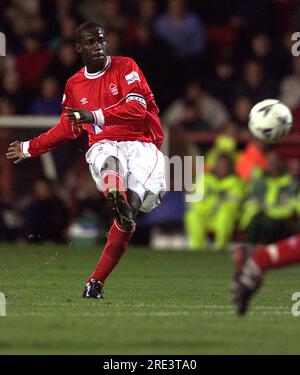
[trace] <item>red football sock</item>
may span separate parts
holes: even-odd
[[[126,202],[128,203],[128,202],[125,190],[123,177],[117,172],[112,170],[108,170],[108,171],[104,173],[102,177],[103,193],[105,197],[107,197],[108,191],[113,188],[115,188],[119,190],[122,194]]]
[[[264,272],[270,268],[277,268],[295,263],[300,262],[300,235],[296,235],[284,240],[280,241],[275,244],[259,247],[257,249],[253,255],[253,259],[262,272]]]
[[[110,229],[106,243],[95,271],[89,278],[88,281],[89,281],[93,278],[99,280],[103,283],[115,267],[126,250],[129,242],[133,234],[134,228],[131,232],[127,232],[121,229],[115,219]]]

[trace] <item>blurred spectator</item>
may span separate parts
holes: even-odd
[[[16,109],[14,104],[13,101],[5,97],[0,100],[0,115],[6,116],[15,115],[16,113]]]
[[[232,113],[233,121],[236,123],[240,130],[248,130],[247,126],[249,117],[249,113],[251,109],[254,104],[249,97],[245,96],[238,96],[235,100],[233,104],[233,109]]]
[[[47,180],[39,180],[34,184],[33,191],[33,198],[24,211],[24,225],[22,231],[22,238],[30,242],[42,242],[46,241],[55,242],[63,242],[65,239],[65,230],[68,224],[68,213],[65,205],[61,198],[57,194],[51,185]]]
[[[78,22],[75,17],[69,15],[61,19],[60,24],[60,36],[62,41],[65,42],[74,42],[74,37],[76,29],[78,26]]]
[[[26,99],[26,94],[24,91],[19,74],[13,70],[9,70],[3,76],[0,89],[0,98],[4,98],[8,100],[14,104],[15,112],[18,114],[24,113],[27,107],[27,103],[28,99]]]
[[[275,53],[275,50],[273,46],[273,42],[268,34],[262,32],[254,35],[251,40],[251,58],[261,63],[263,67],[264,72],[268,72],[268,75],[273,78],[276,79],[280,78],[282,68],[276,63],[275,65],[274,61],[278,61],[278,53]]]
[[[73,43],[74,39],[75,31],[78,25],[78,23],[75,17],[71,16],[67,16],[63,17],[60,21],[59,25],[60,31],[58,35],[54,35],[56,36],[50,40],[49,45],[50,50],[55,51],[60,48],[63,43]]]
[[[300,104],[297,106],[296,106],[292,112],[293,118],[293,124],[292,126],[289,134],[293,136],[294,137],[300,133]]]
[[[2,77],[7,73],[12,70],[15,70],[15,56],[11,55],[8,55],[4,58],[6,59],[0,58],[0,77]]]
[[[125,29],[128,23],[128,19],[126,15],[122,12],[121,5],[121,1],[119,0],[103,0],[103,6],[102,4],[101,15],[100,13],[97,20],[104,28],[109,29],[115,29],[119,31],[119,32],[123,32]]]
[[[275,19],[275,15],[273,11],[273,0],[234,0],[231,2],[232,6],[229,18],[229,25],[235,29],[237,34],[238,38],[234,52],[236,59],[239,64],[247,58],[249,58],[249,42],[254,34],[261,33],[271,34],[276,23]]]
[[[99,23],[103,27],[106,29],[114,29],[122,32],[125,30],[128,23],[128,19],[126,15],[122,12],[120,0],[105,0],[101,1],[87,0],[83,0],[79,5],[80,11],[83,17],[87,20]]]
[[[292,74],[288,76],[283,79],[280,85],[280,99],[288,106],[293,110],[300,104],[300,57],[293,58],[292,67]]]
[[[123,55],[122,48],[122,38],[121,33],[117,30],[119,29],[112,29],[107,31],[107,37],[108,41],[107,50],[108,55],[113,56],[118,56]]]
[[[102,1],[86,0],[82,0],[78,5],[78,11],[81,18],[82,19],[86,21],[87,20],[91,21],[92,22],[96,22],[97,20],[96,19],[100,11],[101,11]]]
[[[45,19],[38,15],[30,19],[30,33],[32,33],[39,36],[43,41],[47,40],[49,31],[48,26],[48,25],[45,20]]]
[[[241,152],[238,158],[236,166],[236,172],[239,177],[246,181],[248,181],[253,175],[253,169],[258,168],[265,172],[267,165],[267,161],[266,152],[269,146],[263,142],[253,138],[253,140],[247,144],[246,148]]]
[[[202,193],[202,185],[204,182],[204,197],[202,201],[192,203],[190,208],[186,213],[185,222],[189,248],[192,250],[202,250],[208,247],[206,241],[209,232],[214,233],[214,249],[219,250],[223,250],[230,241],[239,216],[240,206],[244,190],[242,181],[238,177],[234,175],[233,164],[231,157],[225,154],[220,154],[217,159],[215,168],[210,172],[205,173],[204,178],[197,182],[196,193]]]
[[[234,0],[233,3],[232,16],[230,22],[232,25],[239,28],[241,32],[245,32],[248,34],[255,32],[259,29],[262,31],[267,32],[274,31],[277,25],[274,21],[275,17],[274,9],[274,5],[272,0]]]
[[[192,175],[190,181],[193,185],[198,172],[196,168],[196,157],[200,154],[198,146],[191,138],[185,128],[180,124],[172,124],[172,127],[169,133],[169,137],[168,144],[169,144],[168,151],[168,156],[178,158],[178,157],[183,158],[188,155],[191,156],[192,166]],[[176,171],[171,168],[169,181],[170,181],[170,191],[174,191],[176,181],[178,181],[178,178],[176,178]],[[190,186],[188,181],[187,185],[183,184],[184,188],[188,190],[189,193],[193,188],[193,186]]]
[[[73,44],[69,42],[63,42],[60,46],[54,59],[45,73],[45,76],[51,76],[55,77],[58,81],[60,86],[60,92],[62,93],[65,85],[68,79],[74,74],[82,67],[82,63],[79,60]]]
[[[295,220],[293,224],[293,229],[295,233],[300,231],[300,160],[298,159],[290,159],[288,162],[287,166],[288,170],[291,175],[292,179],[289,190],[294,200]]]
[[[33,17],[37,15],[38,15],[40,8],[40,2],[37,0],[28,0],[25,2],[21,0],[15,0],[13,1],[14,5],[14,8],[15,10],[20,12],[23,16],[29,17]]]
[[[62,20],[69,16],[70,15],[76,12],[76,8],[74,6],[74,0],[55,0],[55,12],[58,20]]]
[[[242,217],[240,223],[241,229],[246,230],[247,241],[254,244],[259,243],[273,243],[291,235],[290,220],[294,212],[294,193],[290,188],[292,181],[292,177],[285,170],[280,157],[276,152],[272,151],[267,154],[267,166],[265,174],[258,169],[248,185],[248,197],[244,204]]]
[[[238,133],[238,129],[233,121],[225,125],[224,129],[221,130],[217,136],[213,145],[205,155],[205,167],[207,171],[209,171],[215,168],[219,155],[224,154],[230,157],[233,163],[235,164],[238,155],[237,150],[237,141],[236,141]]]
[[[10,235],[8,226],[5,219],[5,212],[8,206],[0,201],[0,243],[3,242],[9,241],[10,239]]]
[[[243,73],[242,77],[237,84],[234,93],[234,97],[245,96],[251,99],[253,103],[257,102],[264,99],[269,98],[276,96],[276,90],[274,85],[264,73],[262,64],[259,61],[251,60],[246,62],[243,68]]]
[[[182,120],[180,124],[185,131],[196,131],[207,130],[208,126],[203,119],[203,117],[200,109],[198,108],[196,103],[192,101],[186,100],[185,100],[183,104],[183,116]]]
[[[127,45],[132,45],[138,37],[137,33],[137,29],[139,25],[146,25],[144,26],[153,29],[154,20],[157,14],[158,10],[158,5],[156,0],[137,0],[137,16],[128,23],[127,28],[124,35],[124,40]],[[152,35],[152,29],[151,32]]]
[[[193,122],[198,119],[201,119],[201,121],[205,126],[204,130],[219,130],[229,120],[229,116],[223,104],[203,90],[203,88],[196,82],[190,82],[186,88],[184,97],[179,99],[178,99],[169,106],[163,115],[163,121],[168,125],[176,124],[184,122],[188,118],[189,121],[192,117]]]
[[[291,3],[293,3],[293,7],[292,12],[290,19],[288,19],[289,25],[290,28],[291,26],[291,30],[298,31],[300,28],[300,5],[298,1],[295,1]]]
[[[84,169],[83,173],[83,161],[81,159],[72,166],[68,172],[64,184],[69,196],[69,208],[71,219],[71,226],[68,232],[73,241],[76,237],[76,241],[82,240],[82,238],[89,227],[90,233],[88,243],[99,240],[99,238],[104,238],[106,229],[110,222],[111,218],[111,214],[106,206],[106,202],[102,195],[97,190],[88,170]],[[74,231],[77,227],[77,235],[75,235]]]
[[[47,50],[43,48],[39,36],[32,34],[25,36],[23,40],[24,50],[17,58],[16,63],[16,67],[24,83],[25,88],[31,91],[33,91],[38,88],[39,81],[41,77],[47,68],[51,61],[52,57],[51,53]]]
[[[0,243],[2,242],[6,242],[15,240],[18,236],[19,227],[21,224],[21,220],[17,213],[8,203],[4,201],[0,198]],[[0,191],[0,195],[1,197],[1,193]]]
[[[138,3],[138,18],[140,22],[147,23],[149,24],[153,22],[157,14],[158,10],[158,6],[156,1],[154,0],[139,0]]]
[[[188,11],[186,0],[168,0],[168,9],[166,13],[158,17],[155,24],[155,30],[158,36],[168,43],[174,50],[179,59],[185,59],[199,56],[204,50],[205,42],[204,29],[201,21],[197,14]]]
[[[289,31],[284,32],[283,34],[279,36],[279,39],[275,47],[277,51],[276,54],[276,67],[276,71],[278,71],[278,76],[276,77],[279,81],[285,77],[286,76],[291,74],[292,68],[292,64],[293,56],[291,52],[292,51],[292,47],[295,42],[292,40],[292,36],[293,32]]]
[[[71,195],[67,198],[75,198],[76,206],[78,202],[87,200],[92,197],[100,201],[100,194],[97,190],[95,185],[90,175],[88,170],[83,168],[85,165],[85,160],[79,159],[75,161],[67,173],[64,182],[64,187],[66,188],[67,194]],[[72,208],[72,217],[73,217],[81,213],[81,209],[77,207]],[[97,213],[101,214],[101,203],[100,204],[96,204],[93,209]]]
[[[251,44],[251,51],[253,55],[253,57],[263,63],[267,62],[270,63],[270,59],[271,55],[272,47],[271,41],[269,35],[268,35],[264,33],[258,33],[252,37]]]
[[[3,12],[7,21],[9,22],[11,31],[14,35],[16,39],[31,31],[31,24],[30,20],[35,17],[38,16],[40,8],[40,2],[37,0],[31,0],[25,1],[19,0],[15,0],[12,2],[7,2],[8,4],[7,8]],[[3,11],[3,9],[0,10]]]
[[[135,27],[136,39],[125,52],[125,54],[133,58],[140,66],[145,75],[147,80],[155,95],[159,105],[165,107],[165,104],[169,103],[170,92],[169,73],[172,68],[172,52],[169,46],[155,36],[152,27],[149,23],[142,21],[136,24]],[[109,47],[111,43],[111,41],[109,37]]]
[[[46,77],[42,82],[41,87],[41,91],[40,95],[35,98],[32,103],[29,109],[28,113],[34,115],[59,115],[61,111],[61,97],[59,94],[59,88],[57,79],[53,77]]]
[[[295,158],[291,158],[293,159],[288,160],[287,165],[287,169],[290,174],[292,178],[291,188],[297,192],[300,187],[300,160]]]
[[[106,202],[102,195],[99,193],[88,176],[88,178],[84,179],[85,185],[80,188],[82,189],[74,190],[72,197],[74,206],[72,211],[73,215],[73,219],[83,218],[88,219],[95,220],[98,224],[98,232],[104,235],[105,232],[111,218],[110,212],[106,206]]]
[[[228,108],[232,108],[233,102],[232,93],[232,89],[235,84],[235,67],[232,61],[229,59],[223,58],[225,59],[219,60],[216,62],[214,71],[212,76],[210,76],[209,80],[206,86],[208,91],[219,100]]]

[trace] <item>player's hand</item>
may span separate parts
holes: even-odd
[[[21,146],[21,142],[19,141],[15,141],[9,144],[8,152],[6,154],[7,159],[11,159],[15,161],[14,162],[16,165],[26,158],[22,152]]]
[[[66,107],[66,110],[70,111],[70,113],[65,113],[65,115],[73,124],[78,125],[85,123],[93,124],[95,121],[92,112],[86,110],[82,110],[68,107]]]

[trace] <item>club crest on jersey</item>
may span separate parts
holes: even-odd
[[[110,83],[109,88],[113,96],[114,95],[118,95],[118,90],[117,86],[113,83]]]
[[[126,82],[127,80],[128,85],[134,82],[135,81],[140,81],[140,79],[139,75],[136,71],[132,71],[132,72],[125,76]]]
[[[80,101],[81,104],[84,105],[88,103],[88,99],[86,98],[82,98]]]

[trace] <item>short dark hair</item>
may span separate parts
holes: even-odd
[[[80,41],[82,32],[89,29],[94,28],[102,28],[100,29],[105,30],[100,25],[94,22],[93,22],[88,21],[83,23],[78,26],[75,32],[75,39],[78,44]]]

